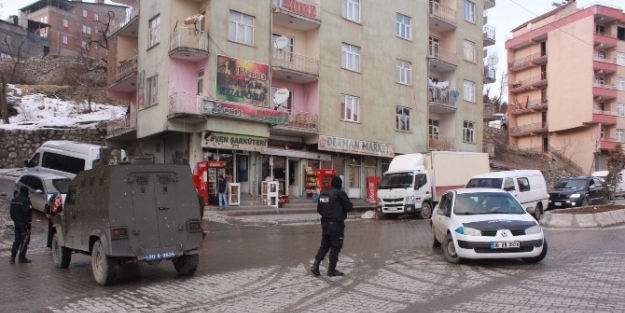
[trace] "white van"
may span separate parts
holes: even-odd
[[[494,172],[476,175],[467,183],[466,188],[491,188],[502,189],[512,194],[523,207],[539,221],[548,205],[548,193],[545,180],[542,174],[539,170],[513,170],[509,171]]]
[[[73,179],[80,171],[87,170],[93,168],[94,162],[100,159],[100,150],[104,146],[68,141],[59,140],[61,141],[48,141],[44,143],[38,148],[33,156],[29,160],[25,160],[26,171],[31,169],[36,170],[41,169],[59,173]]]
[[[608,186],[609,192],[610,192],[612,197],[624,197],[625,199],[625,169],[620,171],[621,178],[621,182],[618,183],[615,190],[610,186]],[[609,173],[609,171],[605,170],[603,171],[598,171],[594,172],[591,176],[599,178],[605,181]]]

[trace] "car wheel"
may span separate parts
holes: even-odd
[[[92,268],[93,275],[96,281],[97,282],[102,285],[108,285],[112,284],[115,278],[115,266],[114,259],[104,254],[101,241],[97,240],[94,245],[91,252],[92,260],[91,264]]]
[[[538,222],[542,218],[543,214],[542,204],[541,203],[537,203],[536,207],[534,211],[534,217]]]
[[[543,248],[541,254],[536,257],[530,258],[523,258],[522,260],[529,263],[537,263],[542,261],[546,256],[548,249],[548,247],[546,239],[544,239]]]
[[[432,247],[437,248],[437,247],[441,247],[441,243],[436,239],[435,232],[433,225],[431,225],[432,233]]]
[[[460,263],[462,261],[461,259],[457,254],[456,248],[452,238],[451,234],[447,234],[442,244],[443,253],[447,262],[451,263],[456,264]]]
[[[432,215],[432,210],[430,204],[426,202],[425,201],[422,205],[421,211],[419,212],[418,213],[418,217],[421,219],[430,219]]]
[[[199,259],[199,254],[194,254],[192,255],[184,255],[176,258],[172,260],[174,266],[179,275],[190,276],[194,274],[198,267]]]
[[[71,250],[67,248],[60,245],[58,238],[58,234],[54,233],[52,240],[52,253],[53,261],[56,267],[64,269],[64,268],[68,268],[71,261]]]
[[[588,199],[586,198],[585,197],[581,204],[581,207],[585,207],[588,206]]]

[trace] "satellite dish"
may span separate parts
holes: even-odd
[[[279,88],[281,89],[277,89],[274,94],[274,103],[278,104],[282,104],[288,100],[289,96],[289,90],[284,88]]]
[[[531,22],[526,25],[527,30],[532,30],[533,28],[533,22],[532,24]]]
[[[487,60],[488,65],[495,65],[499,62],[499,58],[497,56],[493,55],[492,55],[488,57]]]
[[[280,36],[274,40],[274,45],[275,49],[280,50],[281,50],[287,46],[289,42],[289,38],[288,38],[284,36]]]

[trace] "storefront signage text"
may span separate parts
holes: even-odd
[[[394,157],[394,149],[392,145],[384,143],[380,143],[354,139],[335,137],[331,136],[319,135],[319,149],[323,150],[368,155],[388,157]]]
[[[267,64],[259,63],[251,61],[241,60],[227,56],[217,55],[217,61],[218,65],[216,99],[231,102],[256,105],[268,107],[268,76],[269,72]]]
[[[203,132],[202,137],[202,147],[211,148],[215,148],[233,150],[263,151],[265,150],[268,144],[268,138],[262,137],[241,135],[237,134],[232,134],[212,132]]]
[[[287,112],[251,106],[237,104],[213,102],[206,100],[202,109],[204,114],[220,116],[232,118],[251,120],[278,125],[287,125],[289,116]]]

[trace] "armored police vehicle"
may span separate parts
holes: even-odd
[[[117,164],[96,166],[92,169],[79,172],[70,184],[62,212],[54,217],[55,234],[52,241],[53,261],[58,268],[68,268],[73,253],[81,253],[91,255],[92,270],[95,280],[102,285],[110,285],[115,281],[116,268],[128,263],[145,262],[154,265],[163,260],[171,260],[177,272],[181,275],[192,275],[198,267],[199,255],[203,232],[196,193],[189,166],[180,164]]]

